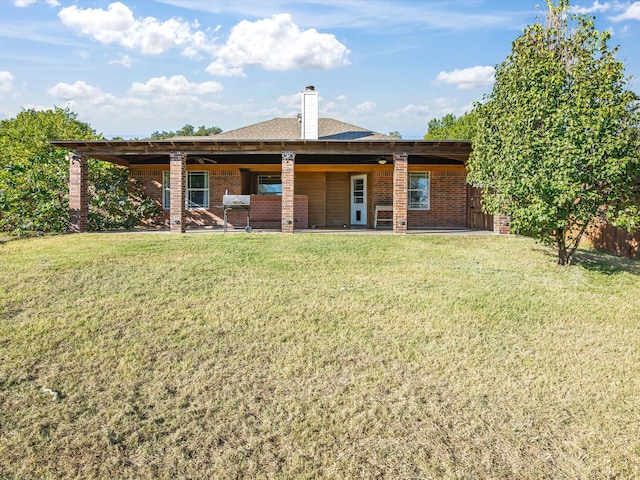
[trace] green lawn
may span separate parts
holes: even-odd
[[[483,236],[356,236],[253,234],[249,235],[81,234],[0,242],[0,478],[220,478],[559,479],[640,478],[640,263],[590,251],[580,252],[576,267],[556,267],[554,253],[526,238]]]

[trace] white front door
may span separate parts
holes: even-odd
[[[367,176],[366,175],[351,175],[351,192],[350,196],[351,202],[351,210],[350,221],[351,225],[358,225],[367,226],[367,197],[366,184]]]

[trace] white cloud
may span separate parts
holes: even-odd
[[[81,117],[95,125],[110,125],[109,131],[105,132],[106,136],[121,136],[125,138],[142,137],[155,130],[174,129],[187,123],[196,124],[210,124],[212,110],[224,113],[224,118],[234,118],[239,115],[237,109],[242,106],[215,106],[211,103],[204,105],[200,94],[218,90],[222,86],[217,82],[191,83],[178,77],[151,79],[147,82],[137,84],[136,88],[140,90],[132,94],[133,88],[121,97],[104,91],[99,87],[83,81],[72,83],[59,83],[49,89],[47,93],[53,97],[56,105],[70,108]],[[247,105],[243,110],[252,120],[256,109]]]
[[[335,98],[335,101],[331,101],[323,102],[320,105],[321,109],[321,113],[326,114],[332,114],[339,112],[344,109],[345,105],[344,105],[347,100],[347,95],[340,95]],[[344,116],[348,113],[344,112]]]
[[[589,14],[599,12],[606,12],[611,8],[611,4],[609,2],[605,2],[601,4],[598,0],[594,0],[592,7],[571,7],[571,12],[578,14]]]
[[[268,107],[270,108],[259,109],[254,112],[255,117],[258,118],[271,118],[283,116],[281,110],[275,107]]]
[[[472,111],[475,107],[475,103],[473,102],[464,105],[458,109],[459,115],[464,115]]]
[[[320,108],[321,113],[326,114],[335,111],[337,106],[335,102],[331,101],[328,101],[323,103],[321,109]]]
[[[5,93],[11,91],[13,87],[13,81],[14,77],[10,72],[6,71],[0,71],[0,93]]]
[[[163,22],[153,17],[147,17],[139,19],[134,18],[133,12],[127,6],[120,2],[110,3],[107,9],[93,8],[82,9],[74,5],[61,9],[58,15],[61,21],[68,27],[73,28],[103,44],[116,44],[132,49],[137,49],[146,54],[159,54],[176,47],[182,48],[185,55],[193,57],[201,50],[212,51],[213,45],[204,32],[198,31],[192,31],[192,25],[180,19],[172,18]]]
[[[376,107],[376,103],[372,101],[367,101],[357,105],[354,109],[356,113],[361,114],[370,113],[374,111]]]
[[[71,101],[93,99],[102,99],[105,95],[99,87],[92,86],[83,81],[77,81],[73,84],[70,84],[61,82],[52,87],[47,90],[48,94],[65,101]]]
[[[461,115],[473,109],[473,104],[469,104],[459,107],[455,98],[440,97],[433,99],[428,99],[423,105],[410,104],[403,107],[390,114],[390,118],[400,118],[423,117],[438,118],[451,113],[455,115]]]
[[[612,21],[617,22],[627,20],[640,20],[640,2],[634,2],[633,4],[629,5],[623,13],[619,15],[610,18]]]
[[[129,92],[148,95],[168,95],[172,96],[181,95],[198,95],[219,92],[223,90],[223,85],[219,82],[211,81],[199,83],[190,83],[183,75],[176,75],[169,78],[164,76],[152,78],[145,83],[136,82],[132,86]]]
[[[73,54],[83,59],[87,59],[91,56],[90,55],[87,51],[77,49],[73,49]]]
[[[200,105],[204,110],[208,110],[221,113],[230,113],[234,116],[251,114],[251,112],[255,111],[255,106],[249,102],[245,103],[231,104],[224,104],[213,102],[207,102]]]
[[[246,76],[246,75],[241,67],[229,67],[225,65],[218,61],[212,63],[206,68],[206,72],[214,76],[237,77],[242,77]]]
[[[215,54],[217,59],[207,68],[207,72],[216,75],[241,75],[244,67],[256,65],[269,70],[325,70],[349,64],[348,58],[349,50],[331,34],[323,34],[314,29],[302,30],[294,23],[289,14],[279,14],[272,17],[252,22],[244,20],[234,26],[225,44]]]
[[[109,64],[116,64],[121,65],[126,68],[128,68],[132,66],[134,60],[130,57],[128,55],[124,54],[125,55],[121,55],[119,59],[117,59],[109,61]]]
[[[434,110],[433,108],[428,105],[418,105],[410,104],[402,107],[399,111],[395,112],[394,116],[401,116],[410,115],[423,116],[432,115]]]
[[[301,100],[302,92],[296,92],[298,93],[287,95],[283,95],[277,98],[277,103],[289,108],[301,107]]]
[[[147,105],[148,101],[144,99],[133,97],[127,97],[119,98],[112,94],[104,92],[98,87],[90,85],[83,81],[78,81],[72,84],[61,82],[48,89],[47,93],[55,98],[66,102],[66,105],[78,110],[94,112],[97,107],[101,111],[108,111],[114,114],[121,112],[120,108],[127,107],[139,107]]]
[[[433,100],[433,102],[436,107],[441,109],[444,108],[449,108],[454,102],[454,100],[450,98],[446,97],[439,97]]]
[[[244,69],[249,66],[259,66],[268,70],[325,70],[348,64],[349,50],[331,34],[320,33],[314,29],[301,30],[292,20],[290,14],[282,14],[252,22],[245,19],[233,27],[226,41],[221,44],[209,35],[219,33],[219,28],[204,31],[199,29],[199,22],[190,23],[178,18],[171,18],[164,21],[151,17],[136,18],[129,7],[119,1],[109,4],[107,8],[81,8],[75,5],[60,9],[58,16],[63,24],[105,45],[118,45],[147,54],[160,54],[174,48],[182,48],[182,55],[199,60],[204,52],[214,57],[206,69],[210,75],[236,77],[245,76]]]
[[[258,18],[270,16],[277,11],[288,11],[300,25],[307,25],[322,29],[337,28],[375,28],[394,29],[399,26],[405,29],[415,26],[439,29],[450,28],[458,30],[494,28],[522,23],[529,17],[530,11],[526,9],[513,13],[505,11],[486,13],[471,13],[468,4],[477,2],[464,1],[460,2],[416,1],[412,0],[398,1],[383,0],[366,2],[359,0],[309,0],[305,2],[285,0],[254,1],[161,0],[162,2],[185,8],[217,14],[228,12],[243,18]],[[313,5],[318,8],[309,8],[309,4]]]
[[[203,109],[211,110],[217,112],[227,112],[232,111],[231,107],[228,105],[221,104],[216,102],[207,102],[202,104]]]
[[[441,71],[436,78],[436,82],[457,85],[457,88],[464,90],[490,86],[495,81],[495,71],[494,67],[488,66],[476,66],[460,70],[456,69],[455,70],[448,72]]]
[[[223,104],[214,102],[200,103],[199,101],[198,106],[205,112],[206,118],[210,118],[208,112],[214,112],[219,115],[223,113],[227,123],[226,129],[238,128],[244,126],[249,122],[251,123],[276,117],[293,117],[299,112],[299,108],[293,111],[289,110],[285,111],[276,107],[271,107],[259,108],[250,100],[241,103],[229,104]]]
[[[27,6],[38,2],[38,0],[14,0],[14,5],[18,7],[25,7]],[[45,0],[45,3],[52,7],[56,7],[60,6],[60,5],[59,1],[55,0]]]

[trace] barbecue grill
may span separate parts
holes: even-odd
[[[246,211],[247,217],[247,223],[244,229],[248,234],[253,230],[250,224],[250,211],[251,195],[231,195],[225,194],[223,197],[223,206],[222,206],[224,214],[224,232],[227,232],[227,217],[228,211],[235,210]]]

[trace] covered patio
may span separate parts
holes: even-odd
[[[480,208],[481,192],[468,186],[466,164],[472,145],[467,141],[403,140],[331,118],[319,118],[319,94],[312,85],[301,92],[301,113],[291,118],[277,118],[210,136],[169,138],[165,140],[119,141],[55,141],[51,145],[68,150],[70,174],[70,231],[85,232],[88,226],[87,162],[89,158],[110,162],[127,168],[130,181],[139,185],[143,194],[154,201],[162,213],[147,223],[153,226],[162,226],[175,233],[184,233],[187,227],[227,227],[227,219],[232,228],[244,223],[247,230],[254,228],[277,230],[288,234],[309,229],[387,229],[397,234],[405,234],[410,230],[442,228],[505,231],[506,223],[503,218],[484,215]],[[238,209],[225,204],[234,196]]]
[[[409,228],[434,227],[465,228],[467,211],[465,163],[471,149],[470,143],[462,141],[412,141],[398,140],[351,126],[351,132],[343,132],[314,140],[239,139],[229,135],[178,138],[154,141],[55,141],[52,145],[69,150],[70,186],[70,230],[77,232],[86,232],[88,215],[87,162],[89,157],[127,167],[131,178],[147,181],[147,193],[160,194],[158,201],[166,210],[165,226],[173,233],[185,233],[187,226],[220,226],[218,209],[224,193],[251,195],[258,219],[259,205],[270,204],[271,221],[262,227],[289,233],[319,227],[373,228],[378,222],[394,233],[407,233]],[[411,208],[411,171],[427,172],[416,180],[426,184],[426,208]],[[260,182],[271,176],[279,180],[277,196],[260,195]],[[206,195],[191,186],[195,171],[204,172],[203,183],[207,188]],[[196,201],[199,208],[190,208],[190,199]],[[273,222],[273,214],[277,214],[277,223]]]
[[[472,149],[469,141],[404,140],[330,118],[319,118],[319,94],[312,85],[301,92],[301,113],[292,118],[277,118],[215,135],[200,137],[176,137],[164,140],[124,141],[55,141],[54,146],[67,149],[70,166],[70,231],[86,232],[88,224],[87,163],[89,158],[110,162],[128,168],[130,181],[138,183],[144,194],[155,202],[162,212],[152,223],[168,227],[171,232],[184,233],[187,227],[215,227],[240,224],[249,209],[252,227],[274,229],[289,234],[310,228],[375,229],[383,226],[398,234],[405,234],[409,229],[456,228],[488,226],[490,222],[477,222],[478,208],[470,215],[477,202],[470,194],[466,180],[466,162]],[[249,208],[235,210],[224,204],[231,196]]]

